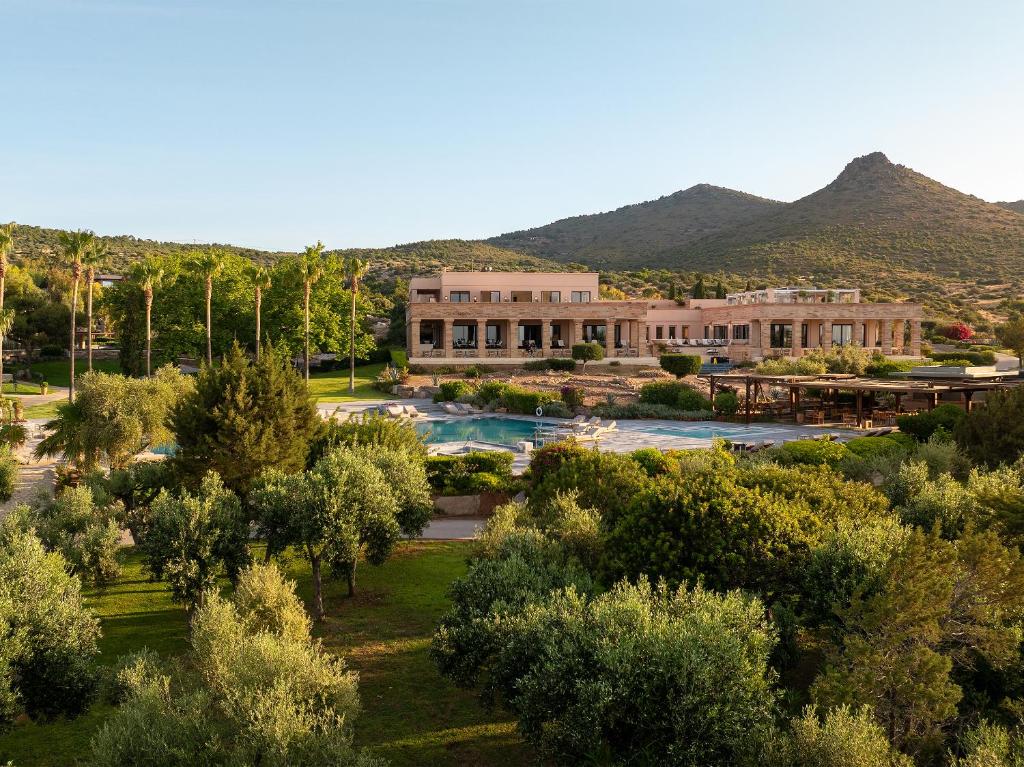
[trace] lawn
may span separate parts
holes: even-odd
[[[449,583],[464,572],[468,543],[448,542],[415,542],[402,544],[389,562],[378,568],[362,564],[357,575],[357,597],[347,599],[343,583],[330,582],[324,595],[329,618],[315,631],[330,651],[340,653],[359,674],[363,712],[356,723],[356,742],[399,767],[418,765],[525,765],[535,760],[515,732],[514,721],[498,712],[485,713],[471,693],[457,689],[438,675],[427,654],[433,627],[447,605],[445,593]],[[117,655],[146,645],[164,654],[180,653],[186,646],[187,625],[184,611],[171,602],[165,586],[147,582],[136,553],[128,552],[123,578],[104,592],[89,591],[86,603],[103,619],[102,662],[111,663]],[[20,767],[53,767],[71,765],[88,750],[88,740],[110,710],[100,705],[83,718],[70,722],[21,726],[0,737],[0,763],[10,759]],[[298,583],[301,597],[311,597],[309,570],[302,559],[292,559],[286,570]]]
[[[52,386],[68,387],[70,382],[69,361],[65,360],[49,360],[32,363],[32,372],[42,374],[44,380]],[[105,359],[101,360],[94,359],[93,369],[101,372],[116,373],[121,372],[120,364],[118,360]],[[87,364],[85,360],[76,359],[76,377],[86,372]]]
[[[348,368],[325,372],[311,372],[309,388],[317,402],[338,402],[371,399],[382,399],[388,396],[372,387],[377,376],[385,366],[384,362],[356,367],[355,394],[350,394],[348,390],[349,378],[349,372]]]

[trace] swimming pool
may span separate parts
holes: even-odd
[[[474,441],[512,446],[521,441],[533,441],[537,428],[545,424],[539,421],[494,416],[477,418],[462,418],[455,420],[434,420],[415,424],[417,432],[426,436],[426,443],[431,444]]]
[[[677,437],[692,439],[713,439],[717,437],[728,439],[758,437],[762,429],[756,426],[743,426],[723,424],[695,423],[687,425],[669,426],[645,425],[638,427],[638,431],[661,436]]]

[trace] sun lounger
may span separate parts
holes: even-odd
[[[384,405],[384,413],[391,417],[398,418],[406,415],[404,407],[396,404]]]
[[[444,411],[449,414],[454,415],[464,415],[463,411],[459,409],[456,403],[448,402],[444,402],[441,406]]]
[[[409,417],[414,418],[422,416],[422,412],[421,414],[414,405],[404,405],[403,408],[405,414]]]

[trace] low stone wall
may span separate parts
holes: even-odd
[[[501,493],[482,493],[484,494],[449,496],[433,495],[434,508],[437,513],[446,516],[490,516],[496,507],[508,501],[508,495]]]

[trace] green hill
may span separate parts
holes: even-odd
[[[644,265],[654,256],[665,249],[693,242],[756,218],[782,206],[779,202],[708,184],[700,184],[656,200],[625,206],[610,212],[566,218],[541,227],[504,234],[488,240],[491,244],[559,261],[576,261],[596,267],[630,268]]]

